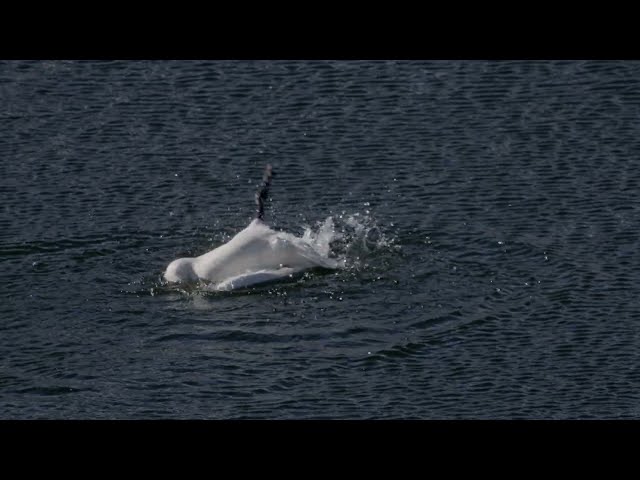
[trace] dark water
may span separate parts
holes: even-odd
[[[640,62],[354,62],[0,62],[0,142],[2,206],[0,217],[0,418],[424,418],[638,418],[640,414],[639,164],[640,144]],[[334,248],[348,258],[348,268],[337,272],[315,271],[290,281],[226,294],[168,287],[160,281],[162,270],[175,257],[205,253],[245,226],[254,214],[253,195],[267,161],[276,171],[267,219],[275,226],[297,234],[331,215],[347,237]]]

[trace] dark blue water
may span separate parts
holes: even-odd
[[[346,62],[123,62],[0,62],[0,263],[0,418],[291,418],[381,419],[634,418],[640,417],[640,189],[640,62],[586,61]],[[254,213],[253,196],[266,162],[276,171],[266,218],[270,225],[297,234],[332,215],[343,237],[333,253],[347,257],[347,269],[315,272],[283,282],[230,293],[211,293],[195,286],[173,288],[160,281],[165,266],[176,257],[206,253],[246,226]]]

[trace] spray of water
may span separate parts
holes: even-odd
[[[395,238],[380,227],[374,218],[368,214],[342,212],[341,214],[335,216],[334,237],[331,246],[331,253],[341,259],[344,268],[351,270],[358,270],[365,269],[376,262],[384,252],[392,251],[399,247],[395,243]]]

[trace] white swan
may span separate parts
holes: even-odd
[[[245,287],[259,283],[285,278],[312,267],[338,268],[338,262],[328,257],[329,244],[333,230],[331,217],[326,220],[317,235],[306,234],[301,238],[285,232],[277,232],[268,227],[262,220],[264,213],[264,202],[267,198],[272,176],[271,166],[267,164],[261,188],[256,194],[256,201],[258,208],[257,217],[243,230],[238,233],[228,242],[198,257],[180,258],[171,262],[164,273],[164,278],[169,282],[192,282],[203,280],[213,283],[212,288],[216,290],[228,290]]]

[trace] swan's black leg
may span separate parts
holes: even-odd
[[[269,190],[273,173],[272,172],[272,168],[270,164],[268,164],[263,175],[262,184],[260,188],[256,193],[256,203],[258,208],[257,213],[257,218],[262,220],[264,215],[264,203],[268,197]]]

